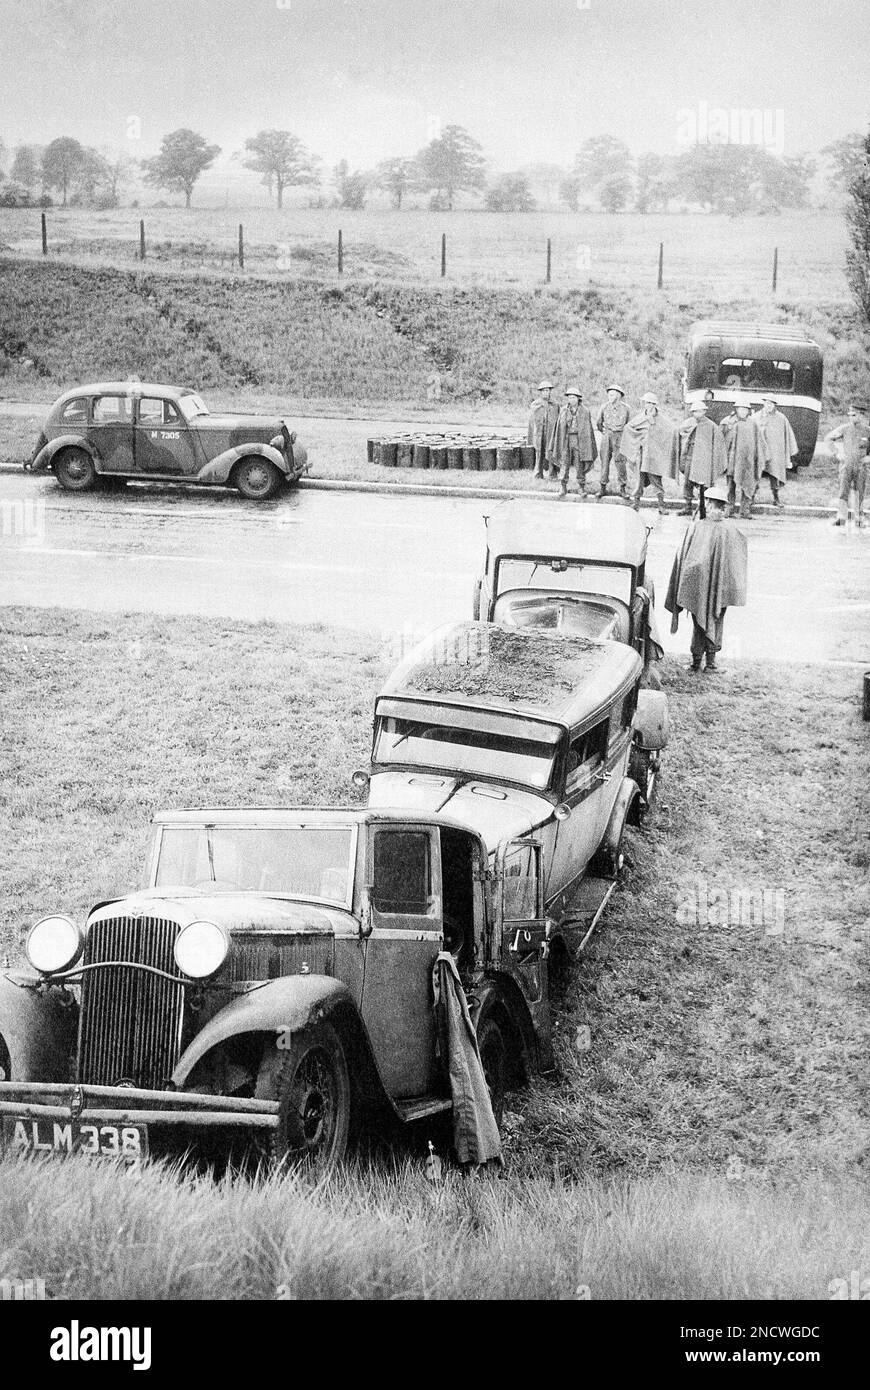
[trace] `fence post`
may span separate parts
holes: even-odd
[[[140,260],[144,262],[146,255],[145,224],[144,219],[140,219],[139,228],[139,254]]]
[[[343,273],[343,237],[342,230],[339,229],[338,233],[337,260],[338,274],[340,277]]]
[[[662,241],[659,247],[658,267],[657,286],[658,290],[663,288],[663,257],[664,245]]]
[[[244,269],[244,247],[243,224],[239,224],[238,231],[238,259],[240,271]]]
[[[547,241],[546,268],[546,283],[551,283],[551,240],[549,237]]]
[[[775,293],[777,289],[778,267],[778,247],[774,247],[772,279],[772,291]]]
[[[43,256],[47,256],[48,252],[47,229],[46,213],[42,211],[41,219],[42,252]]]
[[[446,233],[442,233],[441,244],[441,276],[442,278],[446,276],[446,243],[447,245]]]

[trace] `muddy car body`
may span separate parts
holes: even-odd
[[[607,505],[564,508],[509,502],[498,507],[486,520],[486,551],[482,570],[475,582],[472,612],[473,618],[522,628],[533,627],[594,639],[624,641],[638,651],[647,666],[654,655],[651,649],[652,586],[646,575],[648,529],[631,508]]]
[[[547,988],[547,936],[537,856],[521,832],[492,860],[478,834],[447,816],[355,809],[343,811],[187,811],[157,816],[145,887],[92,908],[81,932],[68,918],[45,919],[30,931],[27,970],[0,970],[0,1131],[14,1150],[75,1150],[134,1159],[173,1134],[255,1135],[273,1152],[327,1165],[342,1155],[350,1127],[414,1121],[452,1108],[440,1016],[434,1004],[433,970],[440,952],[450,951],[466,988],[496,1112],[504,1090],[552,1064]]]
[[[493,862],[518,836],[534,843],[540,856],[547,914],[561,921],[577,887],[588,874],[611,882],[621,868],[624,825],[640,811],[640,791],[629,771],[636,731],[635,719],[643,665],[638,653],[626,644],[470,622],[440,628],[409,654],[389,677],[376,701],[368,804],[389,805],[447,815],[480,835]]]
[[[614,505],[573,507],[569,510],[506,502],[487,519],[486,551],[482,570],[474,585],[473,616],[521,630],[532,629],[605,641],[625,642],[637,651],[644,664],[634,721],[634,734],[630,773],[639,786],[643,810],[651,801],[669,731],[668,709],[656,668],[664,652],[655,619],[653,579],[647,573],[648,529],[632,509]]]
[[[307,470],[307,454],[287,420],[275,416],[211,414],[196,391],[158,384],[112,382],[86,385],[68,390],[51,407],[27,468],[35,472],[52,469],[60,484],[69,491],[85,491],[102,482],[136,480],[235,487],[251,500],[268,500],[284,485],[296,483]]]

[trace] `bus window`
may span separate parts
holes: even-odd
[[[794,388],[794,368],[790,362],[759,358],[726,358],[720,363],[718,373],[718,385],[728,390],[762,390],[776,392],[791,392]]]

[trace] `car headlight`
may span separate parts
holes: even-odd
[[[81,954],[84,942],[79,927],[69,919],[61,916],[51,916],[40,920],[30,929],[25,946],[25,952],[31,965],[41,974],[52,974],[62,972],[75,964]]]
[[[208,920],[197,920],[182,928],[175,941],[174,954],[177,966],[182,973],[193,979],[204,979],[214,974],[223,963],[228,953],[230,944],[228,935],[223,928]]]

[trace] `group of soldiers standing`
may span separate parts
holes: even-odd
[[[790,422],[778,408],[772,395],[763,396],[761,409],[751,414],[749,401],[737,403],[734,410],[717,425],[707,414],[711,393],[691,404],[689,417],[678,423],[662,412],[654,392],[642,395],[638,414],[630,414],[623,387],[616,382],[608,386],[593,429],[592,414],[582,403],[582,393],[578,385],[569,383],[561,409],[552,399],[553,382],[542,380],[530,412],[527,441],[535,448],[535,477],[559,481],[561,497],[566,496],[573,468],[581,496],[596,499],[607,496],[612,468],[619,497],[637,509],[648,486],[654,488],[660,513],[665,513],[664,478],[682,479],[683,514],[692,516],[696,490],[700,516],[705,516],[705,496],[715,488],[732,516],[739,507],[740,516],[748,520],[761,479],[767,476],[775,509],[781,509],[779,493],[798,448]],[[595,429],[601,436],[601,473],[596,489],[588,476],[600,454]]]

